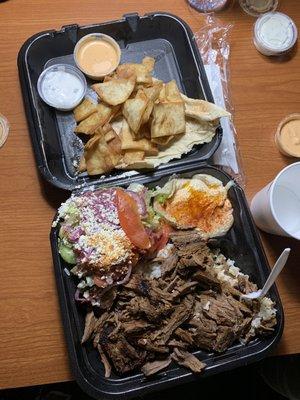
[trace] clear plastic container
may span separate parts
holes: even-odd
[[[9,124],[8,120],[4,116],[0,114],[0,147],[2,147],[6,141],[8,136],[9,130]]]
[[[243,11],[252,16],[257,17],[265,13],[269,12],[274,11],[277,9],[278,5],[278,0],[239,0],[240,5],[243,10]]]
[[[224,8],[226,7],[230,0],[187,0],[191,7],[192,7],[197,10],[197,11],[206,13],[207,12],[215,12],[220,11]]]
[[[282,55],[292,49],[296,42],[298,34],[296,26],[292,19],[288,16],[280,12],[272,12],[261,15],[257,20],[254,26],[254,44],[258,51],[267,56]]]
[[[87,84],[85,77],[78,68],[68,64],[56,64],[45,69],[39,77],[37,85],[38,92],[43,101],[49,105],[61,111],[68,111],[74,109],[82,100],[86,94]]]

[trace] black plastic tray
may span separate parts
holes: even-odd
[[[145,394],[151,391],[158,390],[197,379],[195,375],[185,369],[172,364],[167,370],[150,379],[145,378],[142,374],[137,373],[122,377],[115,375],[108,379],[104,377],[104,371],[97,352],[91,345],[83,346],[80,343],[84,328],[84,321],[85,311],[73,301],[76,288],[76,278],[68,276],[64,270],[67,266],[59,255],[57,245],[59,226],[51,230],[51,242],[55,271],[64,327],[73,375],[83,390],[96,399],[111,398],[127,398]],[[218,239],[218,245],[226,256],[234,260],[239,268],[261,287],[269,273],[269,268],[259,237],[251,217],[244,194],[241,188],[236,185],[229,189],[228,195],[232,203],[234,211],[234,224],[231,230],[223,237]],[[208,365],[200,379],[207,376],[245,365],[262,359],[273,347],[281,337],[283,328],[283,311],[277,290],[274,285],[269,294],[275,303],[278,311],[277,316],[277,325],[272,335],[266,338],[257,338],[245,346],[237,343],[222,354],[217,354],[200,351],[193,353]],[[151,187],[164,184],[173,173],[185,177],[190,177],[197,173],[207,173],[219,179],[225,184],[230,180],[229,176],[214,167],[177,167],[169,170],[169,176],[162,171],[158,171],[151,177],[139,177],[137,181]],[[121,184],[126,187],[130,182],[130,178],[125,178]]]
[[[121,62],[140,62],[144,56],[149,55],[156,59],[154,76],[165,81],[175,79],[180,89],[190,97],[205,99],[212,102],[213,100],[199,52],[191,31],[187,24],[177,17],[170,14],[157,12],[140,16],[136,14],[129,14],[116,21],[80,27],[76,25],[65,26],[59,32],[54,30],[38,33],[26,41],[20,50],[18,57],[19,74],[28,123],[38,168],[45,179],[58,187],[69,190],[92,183],[103,183],[118,182],[124,171],[115,171],[108,175],[90,177],[85,173],[77,174],[73,162],[78,159],[82,151],[82,143],[74,133],[75,122],[72,113],[55,111],[41,100],[37,92],[37,81],[40,74],[47,65],[64,62],[74,64],[73,55],[74,46],[80,38],[89,33],[96,32],[101,32],[112,36],[120,45],[122,52]],[[158,170],[167,172],[172,167],[200,163],[210,159],[220,144],[223,130],[219,127],[213,140],[209,143],[197,146],[191,152],[180,159],[171,161],[167,164],[159,166]],[[132,177],[152,175],[151,171],[135,172]]]

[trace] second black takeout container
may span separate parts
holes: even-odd
[[[76,175],[72,162],[76,154],[76,137],[72,135],[74,121],[72,115],[60,113],[46,106],[38,96],[36,88],[37,79],[45,66],[61,62],[73,62],[72,53],[76,42],[84,35],[93,32],[102,32],[115,38],[121,46],[124,61],[140,62],[145,55],[155,56],[156,62],[155,76],[165,81],[176,79],[178,85],[184,93],[191,97],[213,101],[201,59],[190,29],[182,20],[172,15],[164,13],[151,13],[141,17],[136,14],[126,15],[122,20],[82,27],[71,25],[63,28],[59,31],[49,31],[35,35],[24,44],[19,54],[18,63],[26,113],[38,167],[45,178],[58,187],[77,192],[84,190],[93,190],[106,186],[128,186],[132,181],[144,184],[149,188],[166,183],[171,176],[190,177],[198,173],[211,175],[221,180],[224,185],[230,181],[230,176],[211,165],[211,158],[220,143],[221,137],[220,128],[212,142],[201,146],[179,160],[175,160],[152,171],[139,172],[130,176],[115,172],[109,176],[91,177],[84,175]],[[245,346],[237,343],[221,354],[198,351],[193,353],[208,365],[199,378],[189,371],[172,363],[166,370],[149,379],[137,372],[122,377],[114,374],[109,378],[104,378],[104,370],[97,352],[90,343],[82,347],[81,340],[84,328],[85,310],[75,302],[76,279],[70,276],[68,270],[69,266],[60,257],[57,244],[59,225],[51,229],[51,242],[54,266],[64,328],[72,372],[76,380],[85,392],[96,399],[115,398],[130,398],[191,381],[245,365],[262,359],[271,350],[281,337],[283,328],[283,312],[279,296],[274,285],[269,295],[276,304],[277,312],[277,324],[273,333],[265,338],[257,338]],[[243,190],[237,184],[227,192],[234,209],[234,226],[224,237],[216,239],[216,244],[226,256],[234,260],[237,266],[261,287],[269,273],[269,267],[257,232],[250,214]]]
[[[109,174],[95,177],[89,176],[85,173],[77,174],[74,163],[78,162],[83,147],[81,141],[73,131],[76,125],[72,112],[59,112],[45,104],[39,96],[37,90],[37,84],[38,78],[44,68],[54,64],[68,63],[74,65],[73,51],[76,44],[83,36],[90,33],[99,32],[112,36],[119,44],[122,52],[121,63],[128,62],[141,62],[145,56],[150,56],[155,58],[154,76],[166,82],[175,79],[180,90],[188,96],[194,98],[198,98],[213,102],[213,99],[199,52],[191,31],[187,24],[175,16],[164,13],[151,13],[141,17],[136,14],[127,14],[121,20],[81,27],[74,25],[65,26],[59,31],[48,31],[37,34],[26,41],[19,52],[18,61],[19,73],[26,113],[38,169],[45,179],[54,185],[63,189],[71,190],[91,183],[96,184],[117,183],[125,171],[116,170]],[[160,166],[156,170],[167,172],[171,167],[194,164],[207,161],[214,154],[220,143],[222,135],[222,128],[218,126],[216,135],[210,143],[197,146],[188,154],[179,159]],[[151,175],[152,171],[141,170],[131,174],[132,178],[142,175]]]

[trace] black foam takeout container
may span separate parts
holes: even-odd
[[[154,56],[156,60],[154,75],[165,81],[176,79],[178,85],[188,96],[213,101],[212,97],[198,50],[189,27],[181,20],[173,15],[162,13],[153,13],[140,17],[136,14],[127,15],[117,21],[81,27],[74,25],[64,27],[59,31],[49,31],[38,34],[27,40],[19,52],[18,63],[20,79],[29,127],[38,167],[44,178],[56,186],[71,191],[95,189],[105,186],[126,186],[133,181],[142,183],[150,187],[163,184],[174,174],[185,177],[190,177],[197,173],[206,173],[216,177],[225,184],[231,179],[225,173],[210,165],[210,160],[219,145],[222,133],[219,127],[213,142],[199,146],[189,154],[151,171],[138,172],[130,177],[117,171],[108,176],[92,177],[82,174],[77,176],[72,162],[80,149],[76,137],[73,133],[74,121],[71,113],[61,113],[50,108],[39,98],[36,87],[38,76],[46,66],[60,62],[73,63],[72,52],[77,41],[86,34],[94,32],[102,32],[112,36],[121,45],[123,62],[140,62],[145,55]],[[129,398],[197,379],[191,372],[174,364],[170,365],[168,369],[150,379],[145,377],[140,373],[132,373],[122,377],[113,374],[110,378],[104,378],[104,371],[97,352],[90,344],[84,346],[80,344],[84,328],[85,310],[75,303],[76,278],[67,275],[68,266],[59,255],[57,243],[59,225],[51,230],[51,244],[62,317],[72,372],[79,385],[91,396],[97,399],[110,398]],[[234,226],[224,237],[217,239],[217,244],[225,255],[235,261],[238,267],[261,287],[269,273],[269,267],[258,235],[251,217],[243,191],[236,185],[230,189],[228,194],[234,209]],[[222,354],[217,354],[200,351],[194,353],[208,365],[200,379],[204,377],[260,360],[270,351],[280,338],[283,330],[283,311],[275,285],[270,292],[270,296],[276,304],[278,321],[273,334],[265,338],[257,338],[245,346],[237,343]]]
[[[89,176],[85,173],[77,174],[74,162],[78,162],[82,149],[82,142],[74,133],[75,121],[71,112],[59,112],[45,104],[39,96],[37,90],[37,79],[45,67],[59,63],[68,63],[74,65],[73,51],[76,44],[84,35],[95,32],[100,32],[110,35],[119,43],[122,53],[121,62],[141,62],[145,56],[155,57],[154,77],[161,79],[166,82],[175,79],[180,90],[190,97],[204,99],[214,102],[208,83],[201,58],[190,28],[180,19],[172,15],[164,13],[151,13],[141,17],[136,14],[130,14],[119,20],[106,23],[85,26],[71,25],[63,27],[60,31],[48,31],[37,34],[26,41],[19,52],[18,61],[19,73],[27,119],[38,168],[45,179],[58,187],[69,190],[92,183],[105,183],[118,182],[124,171],[113,171],[111,174],[93,177]],[[188,154],[179,159],[171,161],[167,164],[159,166],[158,170],[167,172],[170,167],[206,161],[213,155],[221,142],[222,130],[218,126],[216,135],[210,143],[197,146]],[[131,176],[147,175],[151,176],[152,172],[144,170],[136,173]]]
[[[64,270],[69,267],[59,256],[57,244],[59,226],[51,230],[51,241],[55,271],[62,312],[63,321],[73,374],[79,385],[91,396],[97,399],[108,398],[127,398],[145,394],[154,390],[161,390],[165,388],[197,379],[195,375],[185,369],[172,364],[167,370],[158,374],[151,379],[145,377],[140,373],[133,373],[123,377],[114,374],[108,379],[104,377],[104,371],[97,350],[93,349],[92,345],[82,346],[80,342],[84,329],[85,310],[73,300],[76,287],[76,278],[70,278]],[[260,288],[269,274],[269,267],[256,230],[250,214],[244,194],[240,187],[235,185],[229,190],[228,195],[234,210],[234,224],[231,230],[224,237],[216,239],[216,246],[220,247],[225,256],[235,260],[235,265],[240,268],[242,272],[248,274],[251,280],[257,283]],[[193,353],[208,365],[200,378],[242,366],[261,359],[270,351],[280,338],[283,330],[283,312],[277,290],[274,286],[270,292],[271,299],[276,303],[277,313],[277,324],[274,332],[266,338],[257,338],[246,345],[237,343],[221,354],[198,351]],[[185,167],[175,168],[166,175],[161,171],[156,172],[153,177],[140,177],[136,182],[144,183],[148,187],[153,187],[164,184],[174,173],[181,177],[191,177],[198,173],[209,174],[221,180],[224,185],[230,181],[230,177],[213,166],[203,166],[196,168],[194,166],[187,169]],[[122,182],[124,187],[130,183],[130,178]]]

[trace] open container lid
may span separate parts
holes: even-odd
[[[185,22],[170,14],[157,12],[140,16],[136,13],[126,15],[120,20],[81,27],[74,25],[65,26],[59,31],[52,30],[36,34],[26,41],[19,52],[18,59],[19,74],[24,100],[24,104],[38,168],[45,179],[57,187],[70,190],[93,184],[100,185],[113,183],[120,184],[124,178],[129,176],[133,179],[155,175],[158,171],[167,174],[169,169],[184,166],[204,164],[211,158],[219,146],[223,132],[218,126],[216,134],[211,142],[197,146],[188,154],[164,164],[153,170],[126,171],[116,170],[109,174],[92,177],[84,173],[78,174],[75,169],[84,145],[74,132],[75,121],[71,112],[60,112],[47,106],[38,95],[37,88],[38,77],[45,67],[60,63],[66,63],[74,65],[73,52],[76,43],[88,33],[99,32],[112,36],[120,45],[122,52],[121,63],[128,62],[141,62],[145,56],[155,57],[156,62],[153,76],[166,82],[175,79],[180,90],[190,97],[202,99],[213,102],[213,99],[199,52],[191,30]]]

